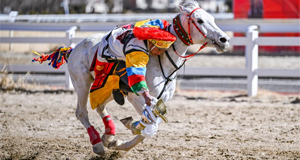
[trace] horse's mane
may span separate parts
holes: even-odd
[[[184,12],[189,13],[195,8],[199,7],[199,6],[198,2],[194,0],[189,0],[191,1],[187,1],[182,3],[177,7],[179,8],[181,13]]]

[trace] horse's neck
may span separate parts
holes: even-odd
[[[169,59],[165,53],[160,55],[160,61],[158,60],[158,56],[150,56],[150,58],[147,69],[147,74],[146,78],[147,80],[147,84],[149,88],[150,94],[156,96],[160,95],[161,91],[165,91],[162,97],[166,102],[173,95],[175,91],[175,87],[174,83],[176,82],[175,80],[171,81],[167,81],[171,83],[167,83],[168,87],[164,89],[164,85],[166,85],[166,83],[167,79],[163,76],[165,76],[171,79],[175,78],[176,74],[177,73],[173,74],[176,69],[178,67],[182,64],[183,58],[179,57],[175,52],[172,46],[167,50],[169,55],[172,60],[177,66],[177,67],[174,67],[172,63]],[[180,55],[184,56],[186,52],[188,47],[178,38],[173,28],[172,24],[170,27],[170,32],[177,37],[177,39],[174,43],[174,47],[177,53]]]
[[[182,64],[182,62],[184,59],[180,57],[185,55],[188,48],[180,39],[174,30],[173,25],[172,23],[170,27],[170,32],[177,37],[177,38],[173,45],[175,47],[173,48],[172,46],[167,50],[171,58],[175,63],[178,67]],[[166,71],[164,72],[171,74],[175,69],[174,67],[166,55],[167,54],[165,54],[161,56],[162,58],[162,63]],[[176,52],[178,53],[175,53]]]

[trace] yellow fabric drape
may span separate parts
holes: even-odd
[[[109,75],[105,84],[104,87],[101,88],[96,90],[97,91],[92,92],[89,97],[90,97],[91,108],[94,110],[95,109],[100,105],[104,103],[104,101],[108,99],[111,95],[113,90],[115,89],[119,89],[119,83],[120,77],[116,75]]]

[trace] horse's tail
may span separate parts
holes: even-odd
[[[50,60],[51,62],[47,65],[52,65],[53,68],[58,69],[62,64],[66,63],[69,56],[73,49],[70,47],[66,47],[62,46],[60,47],[59,47],[49,55],[45,55],[44,53],[42,54],[37,53],[39,52],[33,51],[33,53],[34,53],[40,56],[41,57],[35,58],[33,58],[32,62],[37,61],[41,64],[45,61]]]

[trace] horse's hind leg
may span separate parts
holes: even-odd
[[[81,71],[78,70],[74,72],[73,71],[75,70],[70,70],[70,66],[69,65],[69,69],[73,85],[77,94],[78,99],[77,102],[76,117],[79,119],[86,129],[89,135],[91,144],[93,145],[93,149],[94,153],[102,155],[105,153],[101,139],[97,130],[93,127],[89,121],[88,113],[87,108],[87,104],[90,87],[91,83],[93,82],[92,78],[89,73],[77,73]]]
[[[105,126],[105,132],[101,138],[104,146],[108,147],[109,143],[113,141],[115,136],[115,125],[113,121],[111,116],[110,116],[106,110],[106,104],[112,100],[113,100],[113,98],[112,96],[106,100],[103,104],[96,108],[96,110],[102,119]]]

